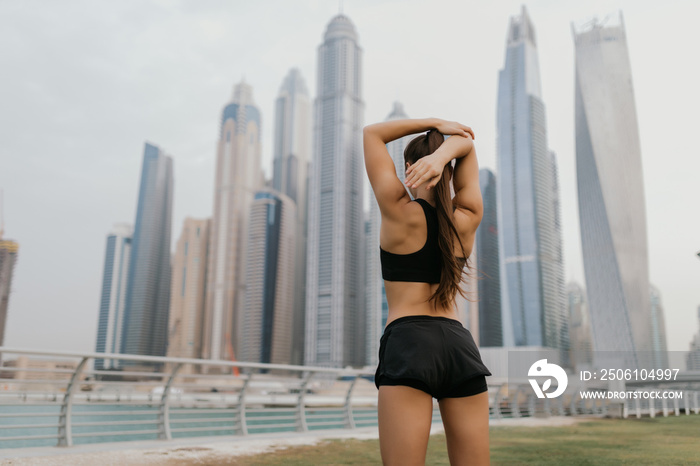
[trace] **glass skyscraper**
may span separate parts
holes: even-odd
[[[308,169],[311,157],[311,103],[305,82],[298,69],[292,68],[284,79],[276,101],[275,125],[274,132],[273,184],[274,189],[288,196],[296,205],[296,241],[293,273],[295,278],[294,293],[293,343],[292,347],[291,362],[295,364],[303,364],[306,285],[306,267],[308,212]]]
[[[171,273],[170,262],[171,216],[173,193],[173,159],[156,146],[146,143],[144,153],[136,218],[130,254],[124,318],[124,329],[122,333],[122,353],[132,354],[165,356],[166,352]]]
[[[245,243],[251,206],[254,194],[264,184],[261,168],[261,113],[253,101],[252,87],[244,82],[235,85],[232,99],[224,108],[221,117],[215,176],[214,207],[211,228],[204,325],[202,357],[206,359],[225,360],[237,359],[241,350],[242,328],[240,311],[243,307],[245,283],[243,269],[246,259],[247,248]]]
[[[593,362],[590,319],[589,310],[586,301],[586,294],[584,289],[576,282],[571,282],[567,284],[567,297],[569,318],[570,362],[573,368],[579,368],[583,365],[591,364]]]
[[[246,285],[245,298],[245,311],[242,316],[243,334],[240,359],[249,362],[281,364],[290,364],[292,356],[295,282],[296,218],[296,208],[294,202],[288,196],[273,190],[266,189],[256,192],[251,208],[247,245],[249,250],[245,270]]]
[[[201,338],[204,309],[207,263],[209,241],[210,219],[196,219],[188,217],[183,222],[182,231],[176,245],[172,263],[172,274],[169,319],[169,338],[167,352],[168,357],[191,358],[201,358]],[[180,374],[193,370],[189,364],[181,369]]]
[[[12,280],[14,267],[17,261],[19,246],[17,242],[11,240],[3,239],[3,227],[0,219],[0,346],[2,346],[4,339],[5,328],[7,317]]]
[[[691,341],[689,351],[686,357],[686,369],[690,371],[700,371],[700,305],[697,309],[697,316],[698,320],[697,322],[699,329]]]
[[[511,18],[508,31],[505,64],[499,75],[497,119],[497,155],[500,205],[502,209],[500,232],[503,236],[505,277],[504,290],[509,307],[515,346],[543,346],[563,349],[566,339],[564,334],[566,317],[561,249],[561,233],[558,227],[558,195],[556,191],[556,168],[547,147],[545,110],[541,95],[538,59],[535,30],[524,6],[520,15]]]
[[[95,351],[99,353],[122,353],[121,348],[127,285],[133,228],[127,224],[116,224],[107,237],[104,265],[96,346]],[[100,370],[118,367],[118,360],[95,359],[95,369]]]
[[[653,368],[658,368],[665,369],[669,367],[666,336],[664,311],[661,299],[660,291],[654,285],[650,284],[650,298],[652,325],[652,348]]]
[[[480,169],[479,174],[479,180],[483,204],[483,217],[476,234],[477,284],[479,302],[478,306],[479,316],[479,346],[503,346],[503,334],[502,321],[500,255],[498,221],[498,210],[496,178],[493,172],[487,169]]]
[[[326,29],[323,42],[318,49],[318,70],[313,159],[310,177],[307,277],[305,364],[343,368],[348,365],[362,366],[365,362],[365,331],[363,255],[363,168],[361,134],[364,109],[361,85],[361,50],[355,28],[349,18],[341,14],[333,18]]]
[[[594,20],[573,28],[575,47],[575,103],[576,157],[580,222],[584,267],[591,321],[594,350],[651,354],[652,345],[645,202],[640,145],[630,63],[622,14],[608,17],[603,21]],[[652,361],[638,360],[636,364],[646,368]]]

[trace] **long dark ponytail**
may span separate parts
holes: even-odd
[[[462,251],[462,257],[468,258],[454,223],[451,192],[450,187],[453,169],[451,163],[447,163],[444,168],[439,182],[433,187],[437,213],[439,229],[438,245],[442,253],[441,279],[437,289],[429,299],[435,308],[439,306],[446,308],[452,307],[457,291],[466,299],[466,295],[460,284],[465,280],[462,266],[455,256],[454,251],[454,239],[458,242]],[[404,151],[404,161],[412,164],[421,158],[434,152],[444,141],[444,136],[438,130],[431,130],[426,134],[420,135],[409,142]]]

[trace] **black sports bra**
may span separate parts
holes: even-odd
[[[436,208],[431,205],[425,200],[421,198],[414,199],[421,205],[426,216],[427,228],[427,237],[426,242],[420,250],[407,254],[397,254],[388,252],[380,247],[380,258],[383,279],[389,281],[440,283],[441,278],[442,254],[438,242],[438,221]],[[464,258],[457,258],[462,262],[466,262]]]

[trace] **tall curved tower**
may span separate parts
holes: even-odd
[[[361,85],[361,63],[362,51],[354,25],[347,16],[341,14],[330,20],[318,52],[317,96],[315,102],[314,143],[309,192],[305,364],[338,367],[349,365],[364,365],[364,348],[363,241],[363,165],[361,139],[364,107]]]
[[[651,320],[645,203],[640,144],[630,64],[622,14],[618,18],[610,17],[601,22],[594,20],[579,27],[572,26],[575,45],[575,100],[576,156],[581,237],[594,351],[651,351]],[[644,365],[648,361],[636,361]]]

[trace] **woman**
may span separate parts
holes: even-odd
[[[482,362],[471,333],[460,323],[455,307],[456,292],[465,295],[460,285],[464,278],[464,267],[473,247],[476,230],[481,220],[483,208],[478,179],[478,168],[471,129],[461,124],[437,119],[397,120],[374,124],[364,128],[364,154],[367,173],[381,212],[380,257],[389,311],[387,325],[381,338],[375,382],[379,390],[378,413],[381,457],[385,465],[424,465],[432,418],[434,396],[438,401],[445,431],[451,465],[489,465],[489,407],[485,375],[492,375]],[[415,200],[411,199],[397,175],[385,144],[402,137],[424,131],[407,145],[404,155],[406,166],[406,184]],[[450,185],[452,180],[455,196],[451,198]]]

